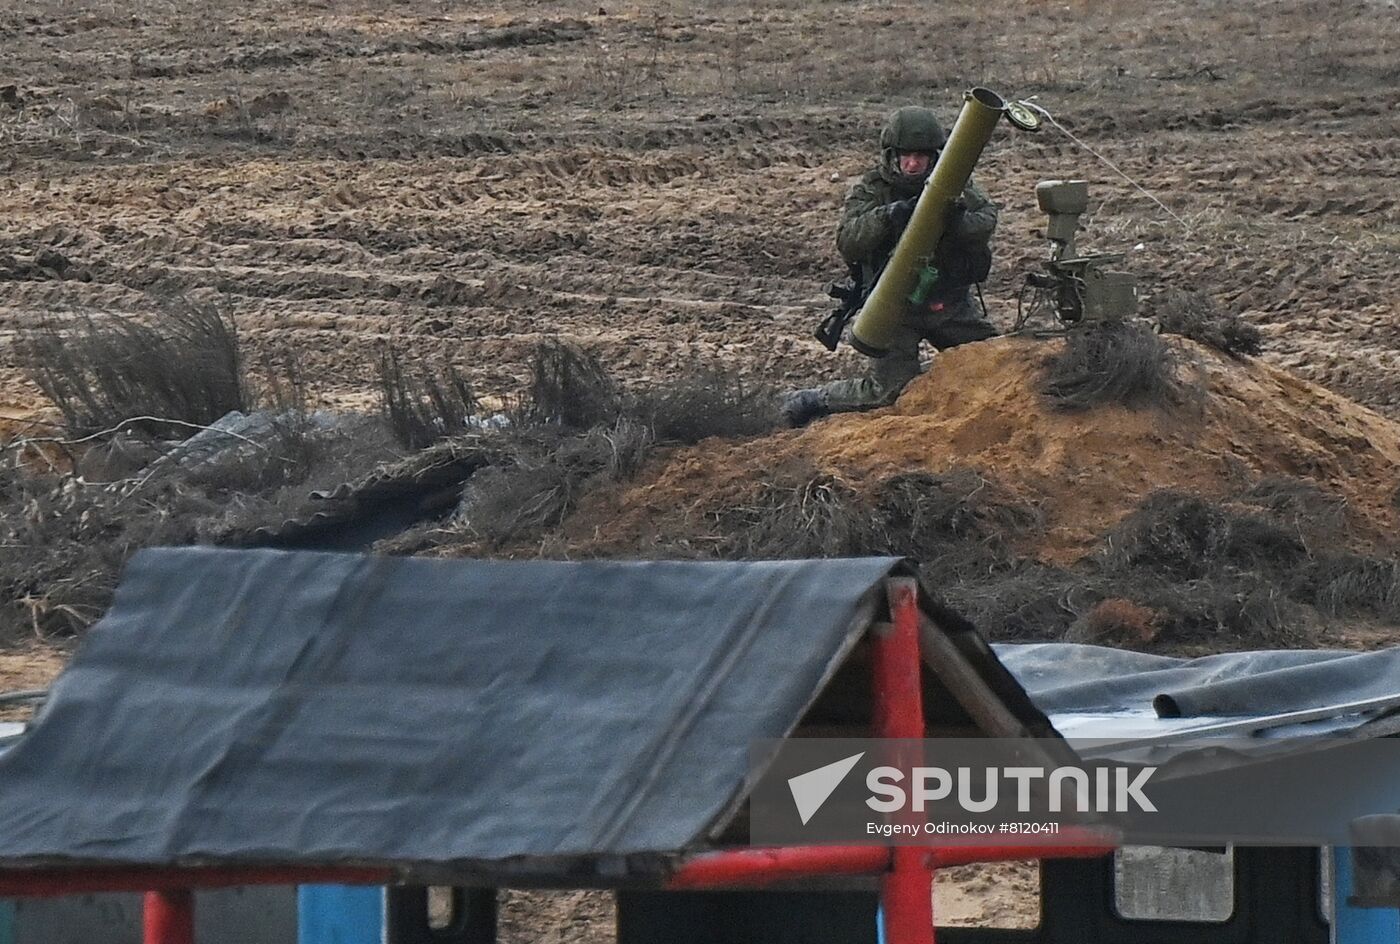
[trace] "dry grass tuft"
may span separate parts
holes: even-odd
[[[575,346],[557,342],[545,342],[535,349],[530,360],[530,383],[523,403],[518,412],[521,425],[555,424],[569,429],[584,430],[614,421],[622,409],[622,396],[615,382],[598,360]]]
[[[382,352],[378,368],[378,383],[381,413],[400,445],[411,450],[422,449],[451,436],[466,432],[477,408],[477,402],[469,385],[451,364],[421,367],[416,371],[406,369],[397,350],[389,348]]]
[[[714,537],[711,554],[722,559],[766,559],[857,556],[869,553],[874,536],[872,507],[846,483],[809,465],[796,462],[776,471],[749,502],[715,512],[710,521]]]
[[[1117,405],[1136,408],[1149,406],[1166,407],[1178,401],[1184,389],[1178,374],[1177,353],[1143,323],[1115,322],[1077,328],[1068,333],[1063,350],[1049,360],[1043,380],[1043,391],[1057,408],[1068,410],[1086,409],[1101,405]]]
[[[777,429],[782,425],[776,391],[767,384],[749,382],[739,372],[719,367],[709,367],[700,369],[649,389],[630,399],[626,411],[651,428],[657,442],[693,444],[714,436],[730,438],[758,435]]]
[[[250,401],[237,333],[231,319],[217,308],[177,299],[166,299],[147,322],[114,315],[98,319],[88,315],[64,325],[51,321],[25,338],[23,346],[31,377],[61,412],[71,434],[84,435],[113,428],[137,417],[153,417],[205,425],[235,410],[246,410]],[[190,428],[151,420],[134,425],[134,430],[155,438],[176,439],[187,437]]]
[[[1158,615],[1152,610],[1122,598],[1108,598],[1099,602],[1067,631],[1065,638],[1069,641],[1141,649],[1155,641],[1159,629]]]
[[[1262,349],[1263,334],[1258,327],[1246,321],[1239,314],[1222,312],[1211,297],[1202,292],[1170,290],[1155,300],[1152,306],[1154,319],[1162,332],[1185,337],[1234,357],[1259,354]]]
[[[507,461],[476,473],[470,480],[458,513],[460,530],[484,543],[490,550],[498,550],[508,544],[536,539],[545,531],[558,525],[576,506],[580,497],[600,481],[617,481],[634,475],[651,443],[650,430],[630,418],[620,418],[610,427],[597,426],[578,435],[562,436],[545,430],[501,435],[514,455]]]

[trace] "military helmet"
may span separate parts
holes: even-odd
[[[904,106],[890,114],[880,135],[880,146],[882,150],[911,151],[934,153],[941,149],[946,141],[946,135],[940,122],[930,109],[918,106]]]

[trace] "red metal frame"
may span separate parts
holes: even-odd
[[[144,899],[143,944],[194,944],[194,893],[190,888],[174,890],[147,892]]]
[[[927,733],[922,694],[922,666],[919,643],[920,612],[916,585],[910,579],[890,582],[888,593],[892,622],[872,633],[873,732],[877,738],[903,740],[895,749],[897,755],[909,755]],[[891,867],[881,877],[880,893],[885,941],[889,944],[934,944],[932,897],[934,875],[927,849],[897,845],[892,851]],[[892,759],[897,767],[908,770],[918,763],[918,756],[899,756]]]
[[[735,886],[755,887],[790,879],[816,875],[852,875],[875,874],[888,870],[891,863],[891,848],[871,845],[867,846],[833,846],[757,848],[703,854],[689,860],[669,878],[668,889],[696,889]]]
[[[1115,849],[1102,835],[1078,829],[1062,832],[1059,845],[981,845],[961,847],[797,847],[727,851],[700,855],[681,865],[667,886],[674,889],[766,884],[795,877],[840,874],[878,874],[887,944],[934,944],[932,903],[934,874],[937,868],[996,861],[1099,857]],[[922,696],[922,664],[919,641],[920,612],[917,586],[913,580],[894,580],[888,588],[892,623],[872,634],[872,726],[876,737],[909,741],[923,740],[926,732]],[[904,745],[894,747],[896,762]]]

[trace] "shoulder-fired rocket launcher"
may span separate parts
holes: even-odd
[[[992,90],[978,87],[965,93],[964,105],[924,186],[908,224],[857,317],[850,336],[854,347],[870,357],[884,356],[894,332],[920,282],[936,276],[930,261],[943,235],[950,205],[961,195],[999,119],[1005,114],[1014,125],[1025,130],[1036,130],[1040,119],[1029,107],[1017,102],[1006,102]]]

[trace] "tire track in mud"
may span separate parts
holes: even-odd
[[[1203,109],[1189,101],[1168,100],[1151,104],[1131,104],[1126,107],[1105,108],[1090,105],[1076,110],[1073,117],[1064,123],[1075,133],[1103,137],[1141,134],[1145,132],[1215,132],[1220,130],[1286,124],[1305,126],[1310,119],[1349,120],[1364,123],[1393,121],[1393,106],[1382,97],[1362,91],[1339,97],[1302,97],[1291,101],[1278,98],[1256,98]]]
[[[393,140],[339,135],[334,138],[312,138],[303,143],[310,152],[349,161],[417,159],[508,155],[545,149],[588,148],[638,154],[688,148],[708,155],[717,151],[748,151],[747,166],[760,167],[783,161],[804,160],[803,154],[828,153],[833,147],[867,145],[878,132],[878,119],[817,113],[806,117],[713,116],[705,114],[689,119],[665,121],[649,127],[626,130],[610,129],[583,129],[568,135],[539,130],[400,135]]]
[[[254,43],[240,44],[231,49],[194,49],[177,44],[173,51],[138,54],[125,61],[101,48],[74,60],[73,65],[99,73],[117,71],[119,61],[132,79],[163,79],[228,74],[243,75],[265,69],[288,69],[326,60],[379,60],[407,54],[454,55],[491,50],[572,42],[582,39],[592,30],[591,24],[576,18],[483,30],[472,30],[447,36],[406,36],[370,42],[353,35],[332,36],[318,41]],[[33,28],[46,29],[44,24]]]

